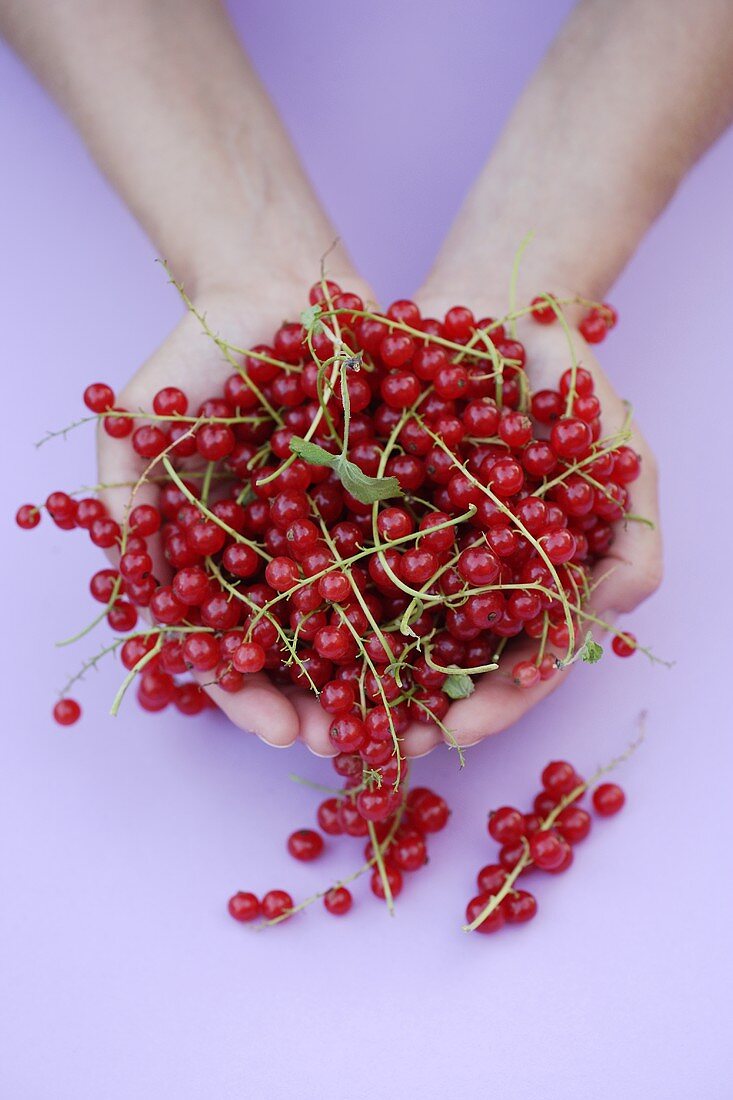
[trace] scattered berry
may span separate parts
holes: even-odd
[[[597,813],[602,816],[611,816],[619,812],[623,807],[625,803],[625,795],[622,789],[614,783],[605,783],[598,786],[594,791],[592,797],[593,806]]]
[[[65,726],[70,726],[77,722],[81,714],[81,710],[80,706],[76,700],[69,698],[63,698],[56,703],[53,709],[53,717],[58,724]]]
[[[349,912],[352,907],[353,899],[349,890],[346,887],[341,886],[333,888],[326,893],[323,898],[324,906],[329,913],[337,916],[344,915]]]
[[[319,833],[310,829],[299,829],[290,835],[287,842],[288,852],[296,859],[306,862],[316,859],[323,852],[323,839]]]
[[[228,908],[230,915],[236,920],[240,922],[249,922],[255,920],[260,916],[261,910],[260,902],[254,894],[247,892],[238,892],[229,899]]]

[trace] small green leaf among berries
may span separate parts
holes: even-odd
[[[300,321],[308,335],[314,335],[321,331],[322,327],[322,323],[320,317],[322,311],[320,304],[315,304],[303,309],[300,313]]]
[[[581,650],[581,660],[586,663],[593,664],[597,663],[601,658],[603,654],[603,647],[593,639],[589,631],[585,639],[584,644]]]
[[[471,677],[462,673],[448,676],[443,686],[443,690],[448,697],[453,700],[465,699],[471,696],[475,690],[475,685]]]
[[[355,464],[342,454],[333,454],[322,447],[300,437],[294,436],[289,445],[292,452],[305,461],[315,465],[327,466],[335,471],[345,490],[364,504],[370,504],[393,497],[402,495],[400,486],[396,477],[373,477],[366,474]]]

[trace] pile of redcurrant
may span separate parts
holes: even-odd
[[[229,912],[237,921],[248,922],[261,918],[265,924],[278,924],[320,899],[326,911],[340,917],[352,910],[353,898],[348,885],[365,873],[370,872],[370,888],[375,897],[390,904],[402,892],[405,875],[419,870],[428,863],[427,836],[445,829],[451,812],[444,799],[429,788],[416,787],[403,795],[399,807],[386,818],[374,816],[375,810],[381,814],[380,792],[369,788],[362,779],[362,767],[359,757],[341,754],[333,759],[334,769],[345,779],[342,789],[320,803],[316,814],[320,832],[311,828],[298,829],[287,838],[287,850],[297,860],[307,862],[315,861],[324,852],[324,834],[329,837],[343,836],[366,839],[363,865],[345,879],[295,905],[291,896],[283,891],[270,891],[260,902],[252,892],[237,892],[229,901]],[[403,761],[404,783],[408,765]],[[273,895],[281,905],[276,912]]]
[[[572,355],[555,388],[531,391],[525,346],[516,338],[515,322],[524,315],[541,325],[563,322],[563,301],[546,295],[500,319],[475,317],[469,308],[455,305],[440,320],[423,317],[414,301],[398,300],[381,314],[357,296],[324,279],[314,285],[300,320],[282,324],[270,343],[243,350],[216,336],[186,299],[233,369],[222,388],[194,408],[174,378],[154,396],[151,409],[122,409],[107,383],[92,383],[83,394],[92,421],[134,453],[138,471],[124,516],[112,517],[100,496],[51,492],[44,506],[22,505],[16,516],[21,528],[36,527],[44,510],[61,530],[85,530],[94,545],[114,555],[114,563],[94,572],[88,588],[116,637],[65,686],[53,712],[59,724],[71,725],[81,713],[68,688],[105,654],[116,652],[128,674],[112,711],[133,679],[142,708],[196,714],[209,704],[208,685],[229,693],[246,692],[249,678],[261,674],[317,694],[338,764],[355,794],[340,801],[333,820],[341,831],[388,828],[398,812],[415,817],[400,740],[410,722],[435,723],[452,745],[450,702],[471,695],[475,676],[503,676],[525,691],[552,677],[589,645],[591,569],[613,543],[615,526],[629,515],[629,487],[641,470],[627,430],[604,439],[593,375]],[[377,887],[388,899],[401,889],[402,851],[425,844],[402,823],[376,862]],[[597,343],[617,321],[611,306],[593,305],[579,328],[587,340]],[[638,648],[633,636],[614,631],[615,652],[627,656]],[[513,639],[536,642],[532,658],[513,659]],[[145,482],[157,486],[156,503],[138,503],[136,493]],[[265,915],[283,901],[269,897]],[[253,903],[239,901],[240,920]],[[159,547],[164,565],[153,571]]]
[[[488,833],[500,846],[496,862],[482,866],[477,875],[478,894],[469,901],[466,911],[467,928],[486,934],[496,932],[506,924],[526,923],[536,915],[538,906],[534,894],[517,886],[517,880],[535,870],[558,875],[569,869],[574,859],[574,846],[586,838],[591,830],[592,820],[590,813],[579,804],[590,786],[567,761],[553,761],[546,766],[541,775],[542,788],[534,799],[532,810],[525,813],[511,806],[502,806],[488,814]],[[593,808],[601,816],[612,816],[624,806],[625,794],[616,784],[605,782],[596,787],[592,795]]]

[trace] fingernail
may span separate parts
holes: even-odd
[[[334,754],[332,753],[322,753],[317,751],[308,744],[306,742],[306,747],[309,752],[313,755],[321,759],[331,759]]]

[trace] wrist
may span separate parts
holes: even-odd
[[[358,293],[366,303],[372,299],[371,289],[356,273],[348,256],[340,245],[333,246],[333,237],[326,232],[300,236],[297,240],[285,232],[281,221],[270,234],[264,223],[248,235],[245,228],[241,235],[227,235],[222,247],[205,247],[200,254],[188,253],[178,266],[168,260],[172,277],[182,285],[191,299],[206,308],[209,303],[222,302],[268,317],[277,325],[287,318],[293,320],[308,303],[309,288],[321,278],[322,259],[326,276],[346,290]]]

